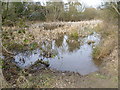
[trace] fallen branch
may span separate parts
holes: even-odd
[[[32,67],[37,66],[39,63],[45,65],[47,68],[49,65],[49,63],[40,59],[38,59],[37,63],[36,61],[34,65],[32,65]]]
[[[2,47],[4,51],[8,53],[9,54],[13,55],[15,54],[9,51],[1,44]]]
[[[49,63],[45,61],[41,60],[38,60],[39,63],[44,64],[47,68],[49,65]]]

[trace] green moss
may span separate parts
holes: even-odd
[[[24,33],[25,35],[25,30],[24,29],[20,29],[19,31],[18,29],[18,33]]]
[[[29,41],[30,40],[26,39],[25,38],[24,43],[28,43]]]

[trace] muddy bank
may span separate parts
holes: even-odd
[[[53,70],[49,69],[51,70],[48,69],[34,73],[33,76],[39,77],[39,73],[40,75],[42,71],[43,76],[45,73],[45,75],[49,73],[49,75],[51,75],[50,81],[48,81],[50,85],[46,84],[46,85],[42,87],[60,88],[88,88],[116,88],[118,87],[118,69],[117,71],[118,65],[117,67],[118,61],[117,52],[117,48],[115,47],[111,54],[107,57],[103,59],[103,62],[105,62],[101,64],[100,69],[98,72],[95,72],[84,76],[77,73],[67,72],[62,72],[58,71],[51,69]],[[37,87],[39,87],[38,83],[36,86]]]
[[[78,74],[69,74],[67,73],[57,74],[55,78],[57,78],[56,81],[57,82],[52,85],[55,87],[64,88],[68,87],[73,88],[77,87],[78,88],[109,88],[107,87],[112,88],[117,88],[118,86],[118,61],[117,52],[117,48],[114,48],[114,52],[113,50],[112,53],[109,55],[111,56],[109,56],[104,59],[103,58],[103,62],[101,66],[100,67],[100,71],[89,74],[90,75],[81,76]]]

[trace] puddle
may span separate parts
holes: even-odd
[[[66,35],[62,36],[56,40],[55,40],[50,43],[46,42],[42,45],[42,49],[44,50],[37,49],[30,52],[31,51],[28,51],[24,53],[20,53],[14,57],[16,63],[19,67],[24,68],[28,68],[32,65],[35,64],[36,61],[38,61],[38,59],[42,59],[44,61],[48,61],[50,65],[49,64],[49,68],[54,69],[61,71],[66,71],[77,72],[81,74],[81,75],[85,75],[98,70],[98,67],[94,62],[92,58],[92,51],[94,47],[98,44],[99,44],[100,40],[100,35],[96,33],[92,33],[94,34],[88,36],[84,38],[79,38],[75,40],[70,38],[70,37]],[[48,54],[48,57],[45,57],[43,50],[51,53],[53,54]],[[94,43],[88,44],[88,41],[91,41],[89,40],[94,41]]]

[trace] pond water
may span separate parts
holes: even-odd
[[[65,71],[76,72],[82,75],[85,75],[98,70],[98,65],[95,64],[93,59],[92,58],[92,52],[94,47],[98,44],[99,44],[100,40],[100,35],[94,32],[93,34],[86,37],[82,38],[79,37],[75,38],[65,35],[59,36],[59,38],[49,43],[50,42],[44,42],[42,46],[40,47],[43,49],[38,49],[31,51],[25,51],[27,52],[17,54],[14,58],[17,65],[22,68],[28,68],[35,64],[38,60],[48,61],[49,65],[49,68],[64,72]],[[88,44],[88,41],[94,41],[94,43],[92,43]],[[45,54],[44,56],[46,50],[47,52],[46,56]],[[39,67],[42,65],[39,65],[35,67]],[[50,54],[47,53],[49,52]]]

